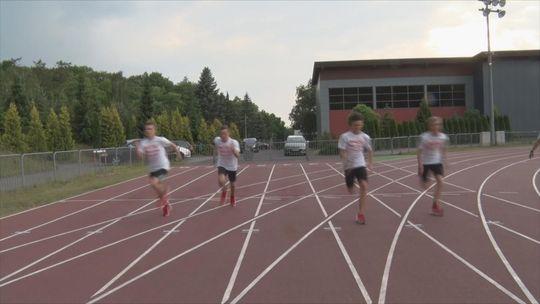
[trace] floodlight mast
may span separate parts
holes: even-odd
[[[486,18],[487,32],[487,39],[488,51],[487,55],[488,59],[489,83],[489,89],[490,111],[490,132],[491,144],[494,145],[496,144],[495,130],[494,105],[493,72],[492,61],[492,54],[490,44],[490,38],[489,15],[491,13],[497,13],[499,18],[505,17],[505,12],[504,10],[489,8],[490,4],[493,7],[497,6],[504,7],[507,1],[503,0],[477,0],[483,3],[485,7],[478,10],[483,12],[483,16],[487,17]]]

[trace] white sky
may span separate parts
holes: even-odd
[[[186,76],[192,81],[197,81],[204,66],[211,69],[221,91],[229,93],[231,97],[242,96],[247,92],[260,108],[280,116],[288,124],[288,115],[294,104],[296,87],[311,78],[314,61],[358,60],[369,59],[471,56],[487,49],[486,22],[479,9],[484,5],[477,1],[280,1],[217,1],[213,2],[157,1],[153,2],[133,1],[108,2],[42,1],[0,1],[0,60],[22,57],[24,65],[32,65],[33,60],[42,59],[51,67],[59,60],[92,67],[96,70],[113,72],[123,71],[126,76],[148,72],[159,72],[176,83]],[[507,0],[505,17],[500,19],[490,14],[492,50],[540,49],[540,0]]]

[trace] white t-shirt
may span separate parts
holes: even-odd
[[[427,165],[432,164],[442,164],[443,160],[443,151],[449,140],[448,136],[445,134],[440,132],[436,135],[434,135],[430,132],[425,132],[421,134],[419,147],[422,151],[422,160],[423,164]]]
[[[238,167],[238,159],[233,152],[235,149],[238,153],[240,151],[240,147],[238,141],[229,137],[227,141],[223,142],[219,136],[214,139],[214,144],[217,150],[217,160],[216,167],[222,167],[229,171],[236,171]]]
[[[347,158],[345,162],[345,169],[349,169],[361,167],[365,167],[366,163],[364,155],[364,152],[372,151],[371,142],[370,137],[366,134],[362,132],[358,134],[349,131],[342,134],[339,138],[338,144],[338,148],[347,152]]]
[[[140,153],[144,154],[146,158],[150,172],[153,172],[162,169],[170,170],[170,165],[165,148],[174,144],[164,137],[155,136],[152,139],[146,138],[140,141],[138,148]]]

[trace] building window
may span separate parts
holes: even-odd
[[[369,107],[373,107],[373,98],[372,87],[349,87],[345,88],[329,88],[329,102],[330,110],[349,110],[353,108],[358,104],[364,104]]]
[[[427,85],[427,93],[429,105],[433,107],[461,106],[465,106],[465,84],[453,84],[449,85]]]

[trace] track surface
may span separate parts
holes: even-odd
[[[540,294],[540,158],[527,160],[522,148],[499,148],[492,150],[450,153],[444,195],[445,217],[434,217],[429,214],[432,191],[420,189],[414,158],[376,163],[369,177],[367,225],[358,225],[353,220],[357,210],[356,196],[347,195],[339,162],[263,163],[245,163],[239,169],[237,207],[219,206],[215,168],[207,166],[178,167],[171,171],[168,182],[173,190],[170,197],[174,207],[171,217],[162,218],[145,176],[0,219],[0,303],[405,303],[539,303]]]

